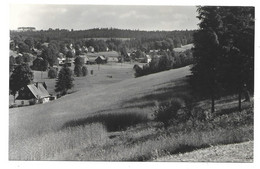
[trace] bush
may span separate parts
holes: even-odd
[[[157,103],[155,110],[155,120],[163,123],[165,128],[169,127],[170,121],[174,119],[177,120],[178,120],[178,111],[183,105],[183,101],[180,99],[175,98],[171,100],[166,102],[163,102],[159,104]]]
[[[30,101],[29,99],[29,105],[35,105],[36,104],[36,100],[35,99],[31,99]]]
[[[53,68],[50,68],[49,72],[48,70],[48,77],[51,79],[53,79],[57,77],[57,70]]]
[[[78,77],[82,76],[82,69],[80,65],[75,65],[74,72],[74,74]]]
[[[88,70],[86,66],[83,66],[82,69],[82,74],[83,76],[87,76],[88,74]]]

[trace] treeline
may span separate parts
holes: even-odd
[[[72,31],[61,29],[53,29],[37,31],[28,31],[22,32],[14,31],[10,31],[10,38],[15,40],[16,39],[20,39],[24,40],[30,38],[34,39],[34,44],[38,45],[45,42],[49,43],[53,41],[65,43],[70,44],[81,44],[94,46],[95,51],[102,51],[103,49],[100,44],[103,43],[102,45],[107,47],[111,50],[115,50],[119,51],[123,47],[130,49],[142,49],[143,51],[153,49],[170,49],[191,43],[192,43],[194,30],[170,31],[148,31],[130,30],[126,30],[110,28],[95,28],[97,29],[81,30]],[[95,39],[100,38],[102,39]]]
[[[135,77],[138,77],[150,74],[168,70],[176,68],[183,67],[188,65],[193,64],[193,58],[191,49],[189,49],[183,52],[167,51],[165,51],[159,52],[159,53],[155,55],[151,55],[152,57],[152,59],[150,63],[143,65],[143,67],[141,67],[137,65],[134,66],[135,73]]]
[[[71,30],[71,31],[64,29],[52,29],[50,28],[49,30],[31,31],[18,32],[16,31],[11,31],[11,35],[17,36],[32,37],[36,39],[43,39],[44,41],[49,40],[58,40],[73,39],[75,40],[87,38],[120,38],[141,39],[162,40],[167,38],[178,39],[184,43],[186,40],[186,43],[191,43],[192,39],[193,30],[187,30],[165,31],[150,31],[132,30],[128,30],[112,28],[97,28],[85,30],[74,30],[76,31]]]
[[[254,32],[255,12],[254,7],[223,7],[206,6],[202,7],[198,7],[198,17],[200,21],[199,25],[200,29],[194,33],[194,50],[193,55],[195,64],[192,69],[191,83],[194,88],[194,91],[203,96],[211,98],[212,106],[210,111],[215,112],[215,99],[227,94],[238,94],[239,106],[239,110],[241,110],[241,103],[242,93],[247,94],[246,100],[250,99],[248,96],[248,91],[254,92]]]

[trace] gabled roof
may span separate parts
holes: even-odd
[[[44,98],[50,96],[48,92],[44,87],[42,83],[37,83],[28,85],[27,86],[35,97],[36,98]]]
[[[101,60],[105,60],[107,59],[103,56],[98,56],[96,59],[100,58]]]

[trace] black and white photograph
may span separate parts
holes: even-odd
[[[182,5],[127,4],[47,3],[8,3],[9,11],[8,49],[9,67],[5,62],[8,79],[9,96],[8,121],[8,162],[27,161],[35,161],[130,162],[183,163],[254,163],[254,125],[255,109],[254,105],[255,91],[255,68],[256,30],[255,26],[257,6],[251,4],[243,5],[234,3],[230,5],[221,4],[211,5],[196,4]]]

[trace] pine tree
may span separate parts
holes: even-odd
[[[68,90],[70,89],[74,86],[73,82],[74,80],[72,76],[73,75],[72,71],[69,67],[65,65],[60,71],[58,75],[58,78],[55,86],[55,90],[56,92],[60,92],[62,96],[63,95],[66,95]]]
[[[194,66],[192,69],[192,78],[191,78],[196,90],[199,91],[205,95],[210,96],[212,100],[212,111],[214,111],[214,100],[217,93],[221,95],[223,91],[227,94],[238,93],[239,110],[241,110],[241,105],[242,93],[249,89],[252,91],[254,82],[254,7],[198,7],[199,16],[198,17],[201,21],[199,25],[200,29],[194,34],[194,44],[195,46],[193,55],[195,62]]]
[[[225,31],[223,35],[226,38],[223,42],[223,48],[225,49],[223,67],[223,82],[225,89],[232,93],[238,93],[238,107],[241,112],[241,105],[242,93],[248,90],[253,90],[254,84],[254,7],[226,7],[222,10],[223,20],[223,26],[225,27]]]
[[[198,11],[199,15],[198,17],[201,21],[199,25],[200,29],[194,34],[194,50],[193,54],[195,63],[192,69],[192,82],[195,87],[195,90],[201,93],[206,96],[210,96],[211,100],[211,112],[215,112],[215,99],[219,89],[218,80],[218,72],[217,70],[219,65],[218,62],[221,55],[220,51],[219,39],[219,35],[221,35],[221,29],[222,23],[220,15],[218,13],[218,7],[212,7],[214,6],[209,7],[198,7]]]

